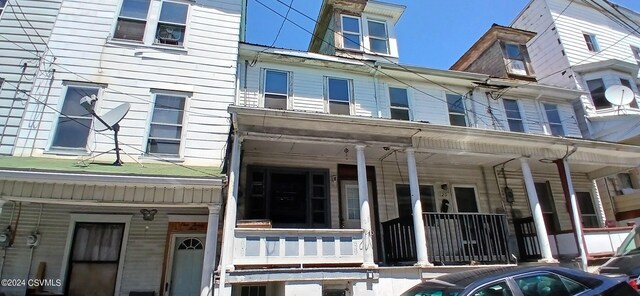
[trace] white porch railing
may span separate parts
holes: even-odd
[[[616,227],[612,228],[586,229],[585,228],[584,233],[587,251],[590,256],[609,256],[616,252],[619,247],[632,228],[633,227]]]
[[[299,265],[303,264],[322,265],[355,265],[364,263],[363,248],[363,233],[361,229],[282,229],[272,228],[268,229],[260,228],[235,228],[233,265]]]

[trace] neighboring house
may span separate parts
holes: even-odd
[[[540,83],[555,85],[587,92],[573,103],[581,129],[585,137],[599,140],[637,145],[640,144],[640,110],[638,106],[640,76],[638,72],[640,61],[640,14],[605,0],[532,0],[515,19],[510,26],[514,28],[522,29],[538,33],[527,44],[531,62]],[[600,181],[599,186],[608,215],[622,222],[640,218],[640,204],[637,197],[638,171],[635,169]],[[616,98],[606,98],[605,91],[613,86],[625,86],[632,90],[633,95],[627,104],[616,103]]]
[[[137,292],[149,292],[153,295],[197,295],[210,292],[216,260],[220,211],[224,176],[221,171],[229,129],[228,107],[235,100],[235,78],[243,1],[87,0],[42,1],[10,0],[0,19],[1,76],[5,81],[0,97],[1,106],[13,106],[11,124],[3,127],[3,153],[11,155],[0,157],[1,250],[0,279],[52,279],[45,287],[3,286],[0,291],[7,295],[24,295],[27,289],[62,295],[133,295]],[[122,166],[112,165],[116,158],[114,132],[101,124],[101,119],[117,131]],[[23,63],[28,64],[25,75],[18,74]],[[100,118],[90,114],[92,108]],[[41,35],[33,34],[34,26]]]
[[[593,182],[615,170],[624,170],[640,164],[640,147],[582,139],[571,103],[585,92],[481,74],[399,65],[395,26],[406,7],[374,1],[324,1],[308,52],[241,43],[238,67],[239,91],[235,105],[230,107],[233,138],[230,147],[229,175],[220,270],[220,295],[394,295],[435,274],[490,264],[513,264],[512,253],[520,260],[540,259],[547,263],[578,254],[570,213],[565,205],[576,195],[579,206],[592,211],[582,211],[584,228],[604,225],[604,211]],[[594,245],[587,234],[590,254],[614,251],[603,244]]]

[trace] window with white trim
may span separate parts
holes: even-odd
[[[138,41],[143,41],[147,20],[150,3],[150,0],[123,0],[116,26],[113,38],[120,39]]]
[[[637,63],[640,64],[640,48],[635,46],[631,46],[631,48],[633,55],[635,58]]]
[[[558,108],[557,104],[542,103],[547,120],[547,124],[549,128],[549,134],[556,136],[565,136],[565,134],[562,122]]]
[[[189,8],[188,4],[167,1],[163,1],[156,31],[155,43],[171,45],[182,46],[184,42],[184,38],[186,30],[186,25]]]
[[[390,115],[392,119],[406,120],[410,120],[410,113],[409,106],[407,89],[394,87],[389,87],[390,109]]]
[[[6,0],[0,0],[0,15],[2,15],[2,11],[3,12],[6,5],[8,1]]]
[[[81,106],[80,101],[82,97],[94,95],[99,98],[101,87],[93,85],[67,85],[53,139],[51,147],[56,148],[84,149],[87,144],[88,137],[90,133],[93,119],[91,114]]]
[[[265,69],[264,94],[264,107],[274,109],[287,109],[287,105],[289,90],[289,72],[267,69]]]
[[[385,22],[381,21],[371,20],[367,20],[368,26],[369,48],[371,52],[386,54],[390,53],[389,52],[388,45],[388,37],[387,26]]]
[[[622,78],[621,77],[620,81],[622,85],[627,87],[633,91],[633,88],[630,80]],[[635,91],[634,93],[634,97],[632,101],[630,102],[629,107],[637,109],[639,108],[637,101],[635,97]]]
[[[327,90],[328,112],[331,114],[335,114],[350,115],[351,89],[351,80],[347,79],[333,78],[329,77],[326,84]]]
[[[361,50],[361,35],[360,18],[344,15],[341,16],[342,29],[343,43],[343,47],[348,49]]]
[[[599,223],[593,200],[589,192],[576,192],[576,197],[580,211],[581,219],[583,227],[588,228],[599,228]]]
[[[510,131],[519,132],[524,132],[524,125],[523,120],[518,101],[511,99],[503,99],[503,103],[508,124]]]
[[[170,93],[159,93],[154,94],[155,100],[150,125],[146,151],[147,154],[172,156],[173,157],[179,157],[182,138],[182,132],[184,112],[187,96]]]
[[[602,79],[587,80],[587,86],[589,90],[594,106],[597,110],[602,109],[611,108],[612,106],[610,102],[606,99],[605,94],[605,87],[604,83]]]
[[[599,52],[600,50],[600,48],[595,34],[585,33],[583,33],[583,36],[585,40],[588,50],[592,52]]]
[[[463,95],[453,94],[446,94],[448,111],[449,115],[450,124],[454,126],[468,126],[467,123],[465,108],[464,99]]]
[[[524,47],[518,44],[510,43],[504,43],[504,53],[506,61],[507,70],[511,73],[521,75],[528,75],[526,60],[524,54]]]

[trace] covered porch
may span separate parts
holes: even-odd
[[[615,169],[637,166],[640,150],[634,147],[563,138],[388,120],[236,107],[230,107],[233,116],[234,136],[229,167],[230,179],[225,218],[225,237],[221,265],[227,270],[288,267],[357,267],[372,268],[385,265],[457,265],[512,264],[524,257],[518,242],[532,243],[525,234],[517,236],[513,221],[530,217],[535,229],[535,243],[542,259],[548,263],[557,260],[559,252],[553,252],[549,235],[576,228],[573,211],[587,201],[594,213],[577,214],[581,218],[593,219],[601,227],[606,219],[592,181]],[[565,207],[566,201],[575,207]]]

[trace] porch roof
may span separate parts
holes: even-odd
[[[509,159],[526,156],[536,160],[555,159],[562,158],[574,147],[578,150],[568,159],[572,165],[582,165],[581,170],[585,172],[611,172],[640,165],[640,147],[629,145],[581,139],[453,126],[375,118],[314,113],[232,106],[228,109],[233,115],[235,129],[249,139],[284,142],[342,145],[364,144],[370,146],[401,149],[413,146],[419,152],[434,154],[453,155],[457,157],[467,156],[478,159],[489,159],[480,164],[485,165],[496,164]],[[600,173],[596,173],[593,177],[600,177]]]

